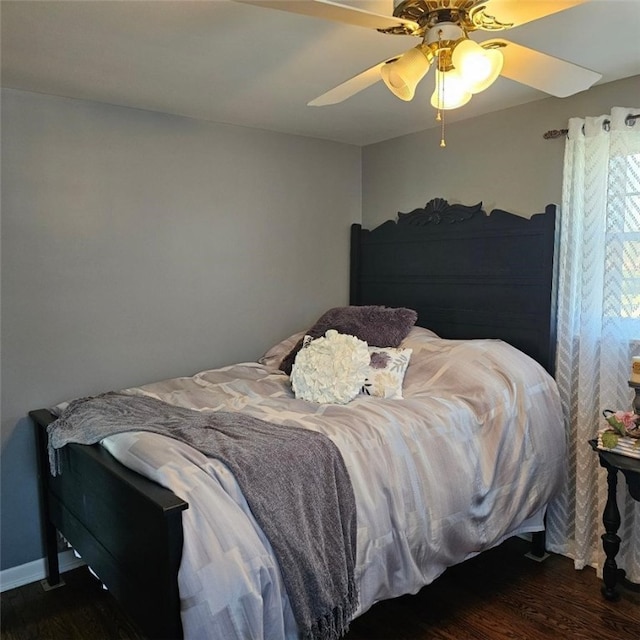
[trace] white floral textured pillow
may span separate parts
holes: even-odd
[[[402,387],[405,374],[410,361],[412,349],[369,347],[370,359],[367,376],[362,389],[363,393],[373,396],[390,399],[403,399]]]
[[[318,403],[347,404],[361,392],[369,368],[370,360],[369,349],[366,342],[349,335],[341,334],[334,330],[328,330],[324,337],[309,341],[305,339],[302,349],[297,353],[291,374],[291,384],[296,398]]]

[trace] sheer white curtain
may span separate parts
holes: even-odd
[[[613,108],[608,116],[570,119],[565,152],[562,204],[559,221],[558,339],[556,376],[563,404],[569,451],[566,483],[560,496],[549,509],[547,543],[549,550],[573,557],[577,570],[591,564],[600,571],[604,560],[600,536],[603,532],[602,514],[606,500],[606,477],[588,443],[605,424],[602,410],[630,410],[633,394],[628,386],[632,356],[640,354],[640,120],[628,117],[640,113],[640,109]],[[623,476],[619,474],[618,501],[623,521],[618,534],[623,540],[616,561],[634,582],[640,582],[640,504],[630,499]]]

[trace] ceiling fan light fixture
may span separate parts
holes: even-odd
[[[431,105],[438,110],[449,110],[458,108],[468,103],[472,96],[471,92],[468,91],[461,75],[456,69],[451,69],[447,71],[436,70],[436,76],[435,89],[431,97]]]
[[[384,82],[391,92],[399,98],[405,101],[409,101],[413,99],[417,85],[427,72],[431,63],[420,44],[405,53],[398,59],[384,65],[381,69],[381,75]]]
[[[486,49],[471,39],[464,39],[455,46],[452,53],[452,64],[459,73],[468,91],[473,94],[483,91],[489,87],[499,76],[503,66],[503,55],[497,48]]]

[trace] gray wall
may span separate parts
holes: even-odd
[[[312,323],[325,308],[348,303],[348,227],[361,218],[361,150],[357,147],[6,89],[2,95],[2,568],[14,567],[41,557],[33,436],[26,412],[70,398],[194,372],[238,361],[254,360],[279,339]]]
[[[4,90],[2,108],[2,568],[16,566],[41,557],[37,511],[33,441],[26,411],[80,395],[133,385],[256,357],[279,338],[312,322],[324,308],[348,301],[348,226],[361,218],[367,228],[439,197],[466,204],[483,201],[486,209],[501,208],[527,216],[560,199],[564,142],[541,138],[545,130],[565,128],[570,116],[599,115],[614,106],[640,106],[640,77],[610,83],[564,100],[549,99],[448,126],[446,149],[439,149],[439,131],[434,129],[363,148],[355,147],[109,106]]]
[[[487,212],[495,207],[528,217],[534,213],[542,212],[547,204],[561,202],[562,167],[564,152],[564,139],[546,140],[542,137],[546,131],[566,128],[570,117],[594,116],[609,113],[611,106],[640,107],[640,76],[601,85],[566,99],[550,98],[446,126],[446,148],[439,148],[439,129],[432,129],[365,147],[363,151],[363,224],[367,229],[396,216],[398,211],[406,212],[424,205],[434,197],[442,197],[450,201],[470,205],[482,201]]]

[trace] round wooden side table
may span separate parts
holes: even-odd
[[[618,568],[615,559],[620,547],[621,540],[617,533],[621,523],[620,514],[617,503],[617,483],[619,470],[624,475],[630,495],[635,501],[640,501],[640,460],[608,451],[597,449],[597,440],[593,439],[588,442],[598,454],[600,465],[606,469],[608,486],[607,499],[602,519],[606,531],[602,536],[603,548],[606,555],[606,559],[603,569],[603,582],[602,593],[607,600],[616,600],[620,597],[616,587],[618,582],[635,591],[640,591],[640,584],[636,584],[627,580],[623,569]]]

